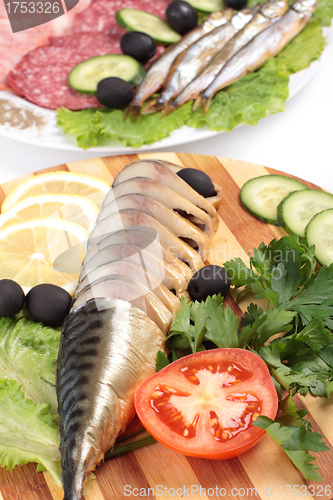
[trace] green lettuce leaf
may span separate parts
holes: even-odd
[[[26,397],[37,403],[49,404],[53,415],[57,415],[57,403],[55,387],[55,381],[56,363],[60,339],[60,329],[54,329],[32,321],[26,318],[17,319],[0,317],[0,377],[12,379],[22,385],[22,389]]]
[[[243,124],[253,125],[257,124],[260,119],[266,117],[268,113],[271,114],[283,111],[285,106],[285,101],[288,97],[289,93],[288,85],[289,81],[288,74],[283,70],[279,70],[275,59],[270,59],[259,71],[248,74],[224,90],[216,94],[206,115],[200,108],[192,114],[187,123],[190,127],[207,127],[211,130],[221,130],[230,131],[238,125]]]
[[[17,465],[23,465],[29,462],[35,462],[47,470],[50,474],[58,486],[61,486],[61,474],[59,444],[59,431],[58,426],[53,423],[53,418],[49,413],[50,405],[40,404],[35,404],[29,399],[25,398],[20,385],[15,381],[3,378],[0,378],[0,466],[5,467],[10,471]]]
[[[326,44],[326,42],[322,32],[322,28],[319,21],[313,17],[302,32],[290,42],[287,46],[275,59],[278,68],[285,71],[290,75],[306,68],[315,60],[318,60]]]
[[[97,114],[97,110],[93,108],[78,111],[74,111],[64,108],[60,108],[57,112],[57,125],[62,128],[63,132],[76,138],[77,146],[86,149],[96,145],[100,136],[99,131],[99,126],[96,125]]]
[[[119,141],[126,146],[136,148],[156,142],[170,135],[171,132],[183,126],[191,113],[191,104],[189,102],[171,114],[162,118],[161,113],[155,113],[151,115],[140,115],[137,119],[132,116],[128,116],[125,120],[126,111],[102,109],[96,112],[96,123],[99,128],[100,133],[106,138]]]
[[[324,26],[329,26],[331,25],[331,21],[333,17],[333,0],[318,0],[318,3],[316,11],[314,15],[315,18],[319,20],[320,23]]]

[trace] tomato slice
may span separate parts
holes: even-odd
[[[238,455],[250,449],[263,437],[265,431],[250,424],[260,415],[265,415],[273,419],[277,413],[278,399],[269,371],[263,360],[253,352],[237,348],[222,348],[195,353],[179,359],[144,381],[137,390],[135,396],[135,403],[137,414],[146,430],[158,441],[170,448],[186,455],[212,459],[227,459]]]

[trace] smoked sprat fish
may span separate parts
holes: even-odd
[[[148,103],[144,108],[142,114],[149,114],[163,109],[164,105],[175,97],[195,79],[216,54],[225,46],[228,41],[252,19],[259,6],[239,11],[227,22],[209,32],[200,38],[177,56],[172,65],[169,72],[160,95]]]
[[[139,384],[155,371],[156,355],[165,348],[165,339],[180,302],[180,296],[186,289],[193,272],[204,265],[203,258],[210,238],[217,229],[218,219],[215,207],[221,198],[221,188],[215,184],[216,191],[210,201],[201,196],[176,174],[181,167],[165,162],[154,160],[144,161],[140,160],[125,167],[118,175],[105,199],[95,227],[90,235],[71,309],[63,327],[58,358],[56,386],[60,421],[60,446],[64,500],[82,500],[83,488],[89,475],[102,460],[134,415],[134,394]],[[151,186],[153,197],[149,197],[149,190],[144,194],[144,186]],[[163,204],[163,188],[168,201]],[[141,185],[141,193],[135,193]]]
[[[316,8],[317,0],[296,0],[290,8],[288,0],[269,0],[263,4],[239,11],[228,20],[205,33],[185,46],[178,45],[176,56],[168,65],[163,67],[162,76],[152,92],[146,92],[149,86],[150,75],[138,86],[137,93],[130,106],[135,107],[134,102],[137,98],[137,110],[141,109],[148,97],[162,88],[158,95],[145,104],[142,110],[142,114],[148,114],[160,111],[163,115],[167,115],[189,101],[194,101],[194,110],[202,106],[206,112],[214,95],[243,76],[260,68],[269,58],[274,57],[305,27]],[[158,65],[161,60],[159,58],[148,73],[152,74],[160,69]],[[167,55],[167,51],[162,57]]]
[[[194,99],[210,85],[221,72],[227,63],[244,47],[257,35],[279,20],[286,12],[288,8],[288,0],[274,0],[264,3],[257,12],[246,22],[236,30],[234,36],[209,60],[207,64],[197,76],[172,100],[161,110],[166,115],[187,102]],[[232,23],[234,18],[231,19],[230,23]],[[237,26],[241,23],[237,22]]]
[[[228,8],[212,14],[199,26],[195,28],[182,37],[180,41],[168,47],[166,51],[154,62],[147,72],[144,79],[136,89],[136,93],[129,107],[129,111],[135,116],[139,115],[141,108],[145,101],[162,87],[174,60],[179,54],[202,36],[212,30],[216,27],[225,24],[230,18],[232,14],[232,9]]]
[[[275,23],[259,34],[230,60],[207,88],[197,98],[194,104],[194,108],[201,106],[207,111],[212,99],[217,92],[230,85],[241,77],[258,69],[270,58],[274,57],[282,51],[290,41],[302,31],[309,21],[317,6],[317,0],[300,0],[295,2],[286,14]]]

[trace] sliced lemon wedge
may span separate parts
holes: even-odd
[[[49,217],[60,217],[70,221],[82,225],[87,231],[91,232],[95,224],[99,211],[97,205],[87,198],[82,196],[59,194],[45,194],[43,195],[33,196],[25,198],[17,202],[0,215],[0,229],[3,229],[9,225],[31,219]]]
[[[67,194],[83,196],[88,198],[100,208],[106,194],[110,188],[110,184],[103,180],[93,176],[65,171],[58,171],[48,173],[35,175],[28,178],[21,183],[12,190],[5,199],[0,210],[3,212],[7,211],[9,208],[19,201],[30,196],[35,196],[43,194]]]
[[[62,287],[72,294],[76,287],[82,261],[86,251],[86,244],[89,234],[87,230],[78,224],[58,217],[49,217],[32,219],[8,226],[0,231],[0,277],[12,279],[18,282],[26,293],[34,286],[41,283],[51,283]],[[69,250],[73,249],[70,264],[67,260],[66,269],[62,270],[53,264],[57,260],[61,262],[61,255]]]

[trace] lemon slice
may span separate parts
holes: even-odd
[[[22,222],[31,219],[47,217],[60,217],[79,224],[91,232],[95,224],[99,211],[97,205],[87,198],[82,196],[58,194],[48,194],[46,195],[32,196],[17,202],[2,214],[0,216],[0,230],[12,224]]]
[[[38,175],[30,177],[24,181],[11,191],[4,201],[1,208],[2,212],[7,210],[18,201],[24,198],[44,194],[65,194],[78,195],[87,197],[92,201],[100,208],[106,194],[110,188],[110,184],[103,180],[93,176],[65,171],[58,171]]]
[[[33,219],[21,223],[17,223],[0,230],[0,278],[8,278],[17,281],[26,293],[34,286],[41,283],[51,283],[62,287],[72,294],[76,287],[82,260],[85,254],[86,243],[89,235],[88,231],[78,224],[56,217]],[[53,262],[69,249],[74,249],[71,265],[67,262],[66,272],[55,269]]]

